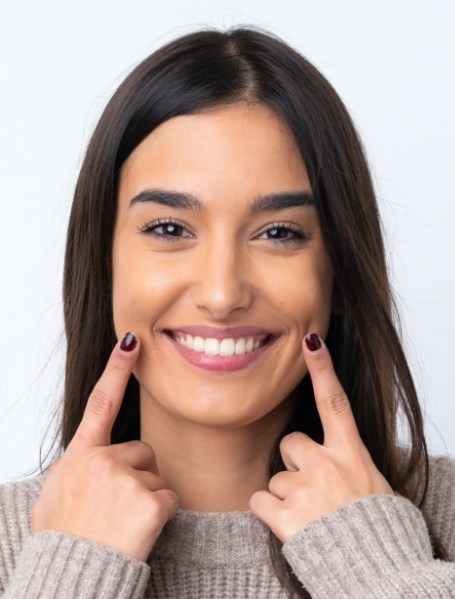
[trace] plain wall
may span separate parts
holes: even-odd
[[[46,430],[61,397],[64,343],[60,292],[65,230],[76,176],[89,135],[106,102],[126,73],[151,51],[173,38],[202,26],[228,27],[238,23],[255,24],[275,33],[300,50],[327,76],[347,105],[363,137],[373,172],[386,233],[391,276],[402,316],[404,340],[426,415],[430,451],[455,455],[455,420],[452,409],[455,398],[455,292],[453,263],[455,256],[455,218],[453,182],[455,125],[454,4],[448,1],[283,1],[168,0],[164,3],[135,0],[24,1],[2,3],[0,10],[0,196],[1,200],[0,245],[1,306],[0,315],[0,481],[8,480],[37,466],[41,440],[48,447],[55,427]]]

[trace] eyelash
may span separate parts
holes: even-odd
[[[285,230],[295,235],[291,238],[277,238],[279,239],[270,238],[267,240],[286,246],[293,246],[300,245],[311,239],[311,235],[303,229],[292,224],[286,223],[280,223],[278,222],[271,225],[260,234],[266,233],[272,230]],[[182,237],[181,235],[157,234],[155,230],[166,225],[172,225],[181,229],[187,229],[184,225],[173,219],[160,219],[160,220],[149,222],[138,229],[145,234],[152,234],[167,243],[175,243]]]

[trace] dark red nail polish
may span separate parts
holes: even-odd
[[[132,351],[136,346],[137,344],[137,339],[133,333],[129,332],[124,336],[124,337],[120,345],[121,350],[128,352]]]
[[[321,348],[321,343],[319,338],[317,334],[310,334],[306,336],[305,337],[305,342],[309,350],[313,352],[316,351]]]

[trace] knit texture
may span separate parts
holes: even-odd
[[[41,475],[28,480],[0,486],[0,598],[5,599],[139,599],[143,598],[202,599],[282,599],[286,596],[273,572],[268,551],[268,529],[249,512],[205,513],[179,510],[174,518],[165,526],[146,564],[102,545],[56,531],[31,532],[31,509],[39,494],[45,477]],[[424,510],[435,532],[449,553],[450,563],[433,559],[427,528],[421,512],[407,499],[390,495],[379,495],[362,498],[345,505],[309,524],[292,536],[283,547],[283,553],[294,572],[314,599],[377,598],[449,599],[455,596],[455,461],[445,457],[431,459],[429,490]]]

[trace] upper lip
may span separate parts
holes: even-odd
[[[255,326],[214,327],[203,325],[188,325],[186,326],[166,329],[164,330],[173,334],[173,335],[184,334],[188,334],[192,336],[199,336],[207,339],[212,338],[218,339],[248,337],[263,335],[270,336],[277,336],[272,332],[264,328]]]

